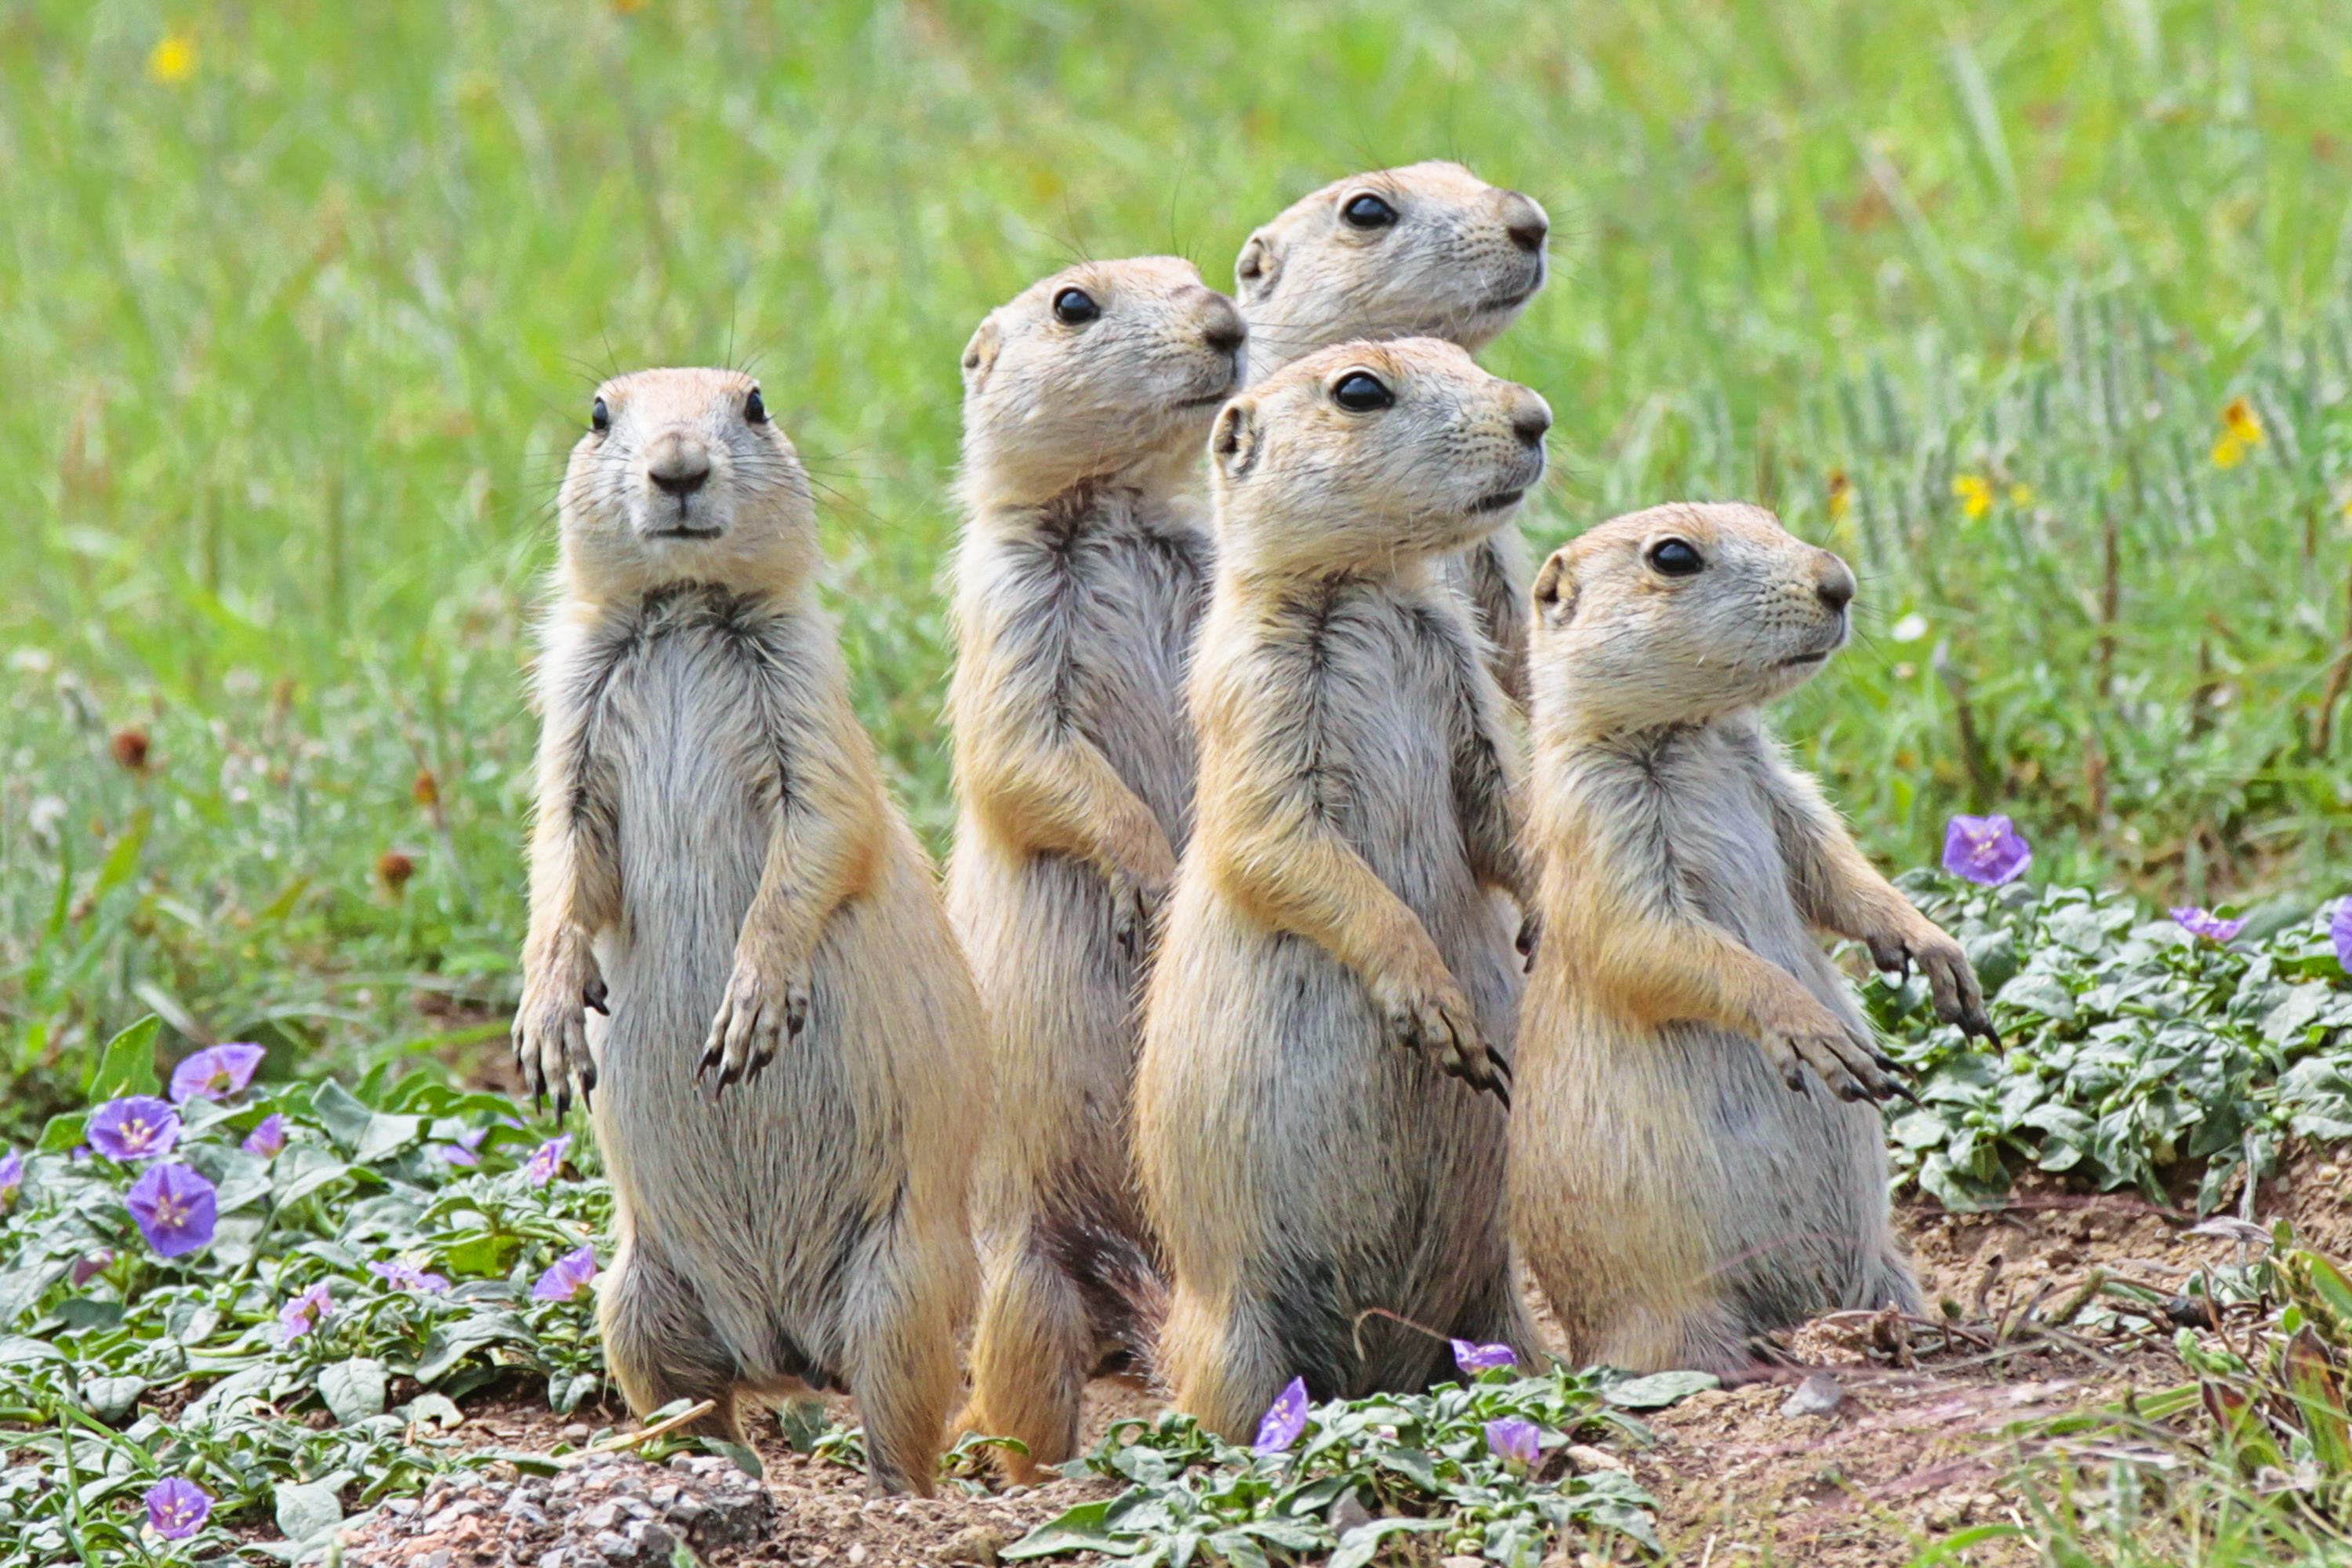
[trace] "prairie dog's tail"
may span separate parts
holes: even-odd
[[[1089,1375],[1117,1375],[1153,1384],[1152,1352],[1169,1311],[1170,1286],[1165,1264],[1147,1237],[1092,1216],[1058,1216],[1046,1226],[1045,1247],[1054,1265],[1076,1286],[1096,1339],[1096,1362]]]

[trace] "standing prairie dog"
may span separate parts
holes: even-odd
[[[851,710],[835,632],[814,601],[818,555],[809,479],[751,380],[731,371],[654,369],[601,386],[561,490],[562,563],[537,678],[543,721],[517,1053],[530,1088],[588,1100],[614,1184],[617,1251],[598,1301],[607,1360],[638,1414],[679,1398],[717,1402],[702,1428],[739,1438],[738,1397],[845,1387],[859,1402],[877,1488],[928,1493],[957,1380],[954,1342],[974,1274],[966,1214],[972,1143],[986,1086],[981,1008],[919,847],[884,793],[871,743]],[[708,1068],[726,1089],[710,1100],[697,1090]]]
[[[950,695],[961,815],[949,875],[949,905],[992,1016],[997,1103],[982,1136],[976,1208],[985,1268],[972,1353],[973,1399],[962,1424],[1026,1444],[1005,1466],[1020,1479],[1074,1454],[1083,1384],[1097,1368],[1135,1370],[1165,1288],[1137,1202],[1127,1122],[1137,1040],[1136,1001],[1153,920],[1190,829],[1194,754],[1181,688],[1213,554],[1196,471],[1210,420],[1241,379],[1245,331],[1238,310],[1181,259],[1158,258],[1080,264],[1037,283],[985,319],[967,351],[962,490],[968,520],[957,557],[959,656]]]
[[[1489,185],[1457,163],[1428,162],[1349,176],[1304,197],[1249,237],[1236,263],[1237,292],[1250,325],[1253,375],[1263,378],[1306,353],[1345,342],[1425,336],[1449,340],[1475,354],[1513,321],[1547,280],[1548,216],[1541,205],[1520,192]],[[1516,524],[1498,528],[1445,562],[1445,579],[1468,597],[1476,628],[1492,648],[1491,668],[1506,694],[1523,706],[1526,697],[1526,557]]]
[[[1544,867],[1537,906],[1543,931],[1521,1019],[1509,1169],[1514,1237],[1560,1319],[1571,1359],[1634,1368],[1733,1371],[1753,1363],[1750,1338],[1831,1310],[1917,1306],[1917,1287],[1889,1222],[1883,1121],[1873,1100],[1895,1091],[1892,1069],[1815,931],[1863,940],[1883,968],[1922,966],[1940,1016],[1990,1037],[1979,987],[1963,952],[1869,865],[1810,779],[1793,770],[1760,722],[1759,708],[1807,680],[1844,641],[1854,579],[1839,557],[1794,540],[1768,510],[1743,505],[1669,505],[1604,522],[1550,557],[1534,584],[1531,851]]]
[[[1444,1334],[1529,1347],[1533,1339],[1513,1290],[1502,1205],[1507,1060],[1520,982],[1511,928],[1490,894],[1520,889],[1514,745],[1459,597],[1437,584],[1432,560],[1492,531],[1541,472],[1549,411],[1535,393],[1486,374],[1451,342],[1352,343],[1298,361],[1223,409],[1210,441],[1221,557],[1189,694],[1202,754],[1196,835],[1183,859],[1149,989],[1136,1094],[1136,1145],[1147,1206],[1172,1268],[1173,1292],[1157,1364],[1180,1407],[1226,1436],[1243,1436],[1294,1375],[1318,1398],[1423,1386],[1444,1363]]]

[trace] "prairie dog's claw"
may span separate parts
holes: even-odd
[[[574,1099],[588,1107],[597,1079],[586,1033],[585,1010],[592,997],[602,1013],[606,986],[586,945],[575,942],[541,964],[529,969],[512,1027],[511,1040],[518,1067],[536,1109],[543,1112],[551,1096],[559,1121],[567,1113]]]
[[[740,955],[693,1075],[699,1083],[715,1068],[719,1069],[711,1091],[714,1100],[724,1089],[756,1073],[772,1060],[783,1044],[798,1036],[807,1025],[810,1008],[809,983],[803,976],[775,982],[767,976],[790,967],[763,963],[750,956]]]

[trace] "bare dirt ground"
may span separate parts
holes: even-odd
[[[1954,1215],[1926,1201],[1902,1206],[1929,1308],[1921,1321],[1858,1313],[1820,1321],[1789,1337],[1787,1362],[1744,1385],[1701,1394],[1648,1418],[1656,1441],[1625,1454],[1633,1472],[1660,1501],[1659,1531],[1675,1561],[1719,1568],[1775,1563],[1852,1568],[1904,1562],[1921,1546],[1970,1525],[2023,1520],[2009,1477],[2034,1421],[2182,1381],[2162,1303],[2147,1321],[2080,1321],[2052,1329],[2096,1269],[2173,1298],[2199,1269],[2233,1260],[2235,1241],[2188,1233],[2189,1215],[2129,1194],[2088,1194],[2034,1181],[1994,1212]],[[667,1568],[674,1536],[715,1568],[839,1563],[850,1568],[993,1562],[995,1550],[1077,1502],[1114,1494],[1109,1481],[1058,1479],[1036,1488],[948,1487],[938,1500],[868,1500],[857,1473],[793,1453],[772,1426],[760,1436],[766,1484],[744,1489],[721,1461],[681,1457],[665,1469],[617,1456],[557,1482],[504,1475],[437,1493],[353,1532],[343,1561],[440,1568],[512,1563],[545,1568]],[[2293,1217],[2305,1238],[2342,1254],[2352,1238],[2340,1165],[2301,1157],[2256,1191],[2254,1218]],[[469,1426],[483,1445],[528,1451],[586,1438],[590,1425],[622,1424],[619,1410],[557,1418],[517,1398],[477,1404]],[[1089,1442],[1120,1416],[1150,1415],[1149,1397],[1107,1382],[1090,1396]],[[1956,1562],[1988,1568],[2035,1561],[2020,1542],[1970,1547]],[[1555,1563],[1607,1563],[1607,1548],[1569,1543]],[[712,1491],[737,1483],[732,1502]]]

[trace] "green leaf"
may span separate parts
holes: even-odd
[[[1694,1371],[1671,1371],[1626,1379],[1603,1389],[1603,1398],[1611,1405],[1622,1409],[1654,1409],[1668,1406],[1696,1393],[1720,1387],[1720,1380],[1714,1374]]]
[[[383,1365],[373,1359],[361,1358],[331,1363],[320,1371],[318,1385],[321,1399],[340,1425],[351,1426],[384,1412],[388,1382]]]
[[[1133,1546],[1110,1531],[1107,1523],[1113,1503],[1108,1500],[1078,1504],[1002,1550],[999,1555],[1004,1561],[1019,1561],[1092,1550],[1118,1557],[1133,1555]]]
[[[705,1436],[698,1441],[708,1452],[729,1459],[749,1477],[757,1479],[764,1477],[764,1465],[757,1451],[746,1445],[718,1437]]]
[[[375,1113],[336,1082],[331,1079],[320,1084],[313,1097],[312,1111],[332,1139],[349,1153],[358,1148]]]
[[[1393,1535],[1416,1531],[1437,1531],[1448,1528],[1449,1521],[1434,1519],[1393,1518],[1375,1520],[1357,1526],[1343,1534],[1326,1568],[1366,1568],[1377,1555],[1382,1542]]]
[[[1404,1476],[1424,1492],[1436,1493],[1440,1485],[1433,1460],[1429,1454],[1416,1448],[1402,1447],[1383,1447],[1374,1451],[1374,1461],[1382,1468]]]
[[[128,1095],[152,1095],[160,1092],[161,1081],[155,1069],[154,1048],[162,1021],[152,1013],[113,1037],[101,1052],[87,1086],[89,1102],[93,1106]]]
[[[131,1413],[150,1385],[143,1378],[124,1375],[93,1378],[84,1383],[81,1389],[81,1398],[92,1415],[108,1426],[116,1426]]]
[[[339,1494],[350,1477],[344,1472],[338,1473],[310,1483],[279,1482],[273,1489],[274,1518],[279,1532],[287,1541],[299,1545],[314,1542],[341,1525],[344,1516]]]

